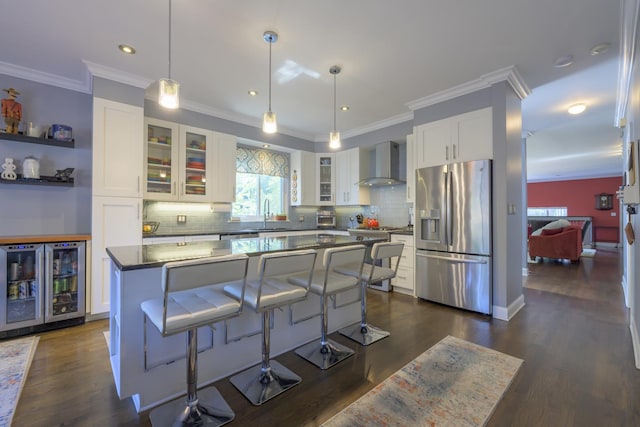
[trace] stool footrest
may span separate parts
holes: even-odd
[[[342,329],[338,331],[341,334],[365,346],[366,346],[382,339],[390,335],[390,333],[368,324],[363,328],[360,323],[358,323]]]
[[[308,343],[303,346],[296,349],[295,353],[322,369],[327,369],[354,354],[354,350],[330,339],[329,339],[324,347],[325,351],[323,353],[323,346],[316,341]]]
[[[254,405],[259,405],[274,397],[301,382],[301,378],[296,374],[275,360],[270,360],[270,375],[265,376],[261,369],[261,365],[257,365],[235,375],[230,378],[230,382]]]
[[[189,407],[184,396],[164,404],[151,411],[150,416],[151,422],[153,427],[164,426],[221,426],[233,420],[235,415],[232,410],[215,387],[208,387],[198,391],[198,404],[192,407]]]

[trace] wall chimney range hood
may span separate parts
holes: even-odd
[[[357,185],[364,186],[387,186],[404,184],[407,183],[399,178],[399,166],[400,162],[399,149],[399,144],[394,142],[386,142],[375,145],[375,176],[359,181]]]

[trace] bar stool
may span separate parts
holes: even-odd
[[[366,249],[364,245],[354,245],[350,246],[326,249],[323,258],[324,269],[314,270],[309,291],[321,297],[321,336],[320,343],[311,342],[295,350],[297,354],[324,370],[336,364],[355,353],[352,349],[327,338],[328,326],[328,297],[358,287],[359,283],[358,277],[361,275]],[[349,265],[354,266],[358,273],[357,277],[336,273],[334,269],[342,265]],[[307,274],[290,275],[289,282],[302,286],[308,278]]]
[[[247,255],[229,255],[166,263],[162,269],[162,281],[163,297],[148,300],[141,302],[141,308],[145,315],[145,324],[148,318],[164,337],[187,331],[187,400],[176,399],[153,410],[150,415],[152,426],[167,425],[177,426],[206,425],[220,426],[229,422],[236,416],[214,386],[197,391],[197,328],[240,315],[243,307],[243,295],[245,287],[248,259]],[[225,294],[223,289],[227,283],[237,284],[239,299]]]
[[[258,313],[262,313],[262,360],[260,365],[254,366],[231,377],[229,381],[253,404],[258,406],[299,383],[302,379],[290,370],[274,360],[270,360],[270,328],[273,321],[273,309],[304,300],[307,295],[317,253],[315,250],[294,251],[264,254],[260,257],[258,269],[259,280],[248,280],[244,297],[245,303],[249,305]],[[293,274],[306,272],[307,279],[301,286],[288,283],[288,277]],[[225,292],[238,298],[241,294],[240,284],[235,283],[225,286]]]
[[[336,267],[335,271],[342,274],[358,277],[361,283],[361,322],[339,330],[341,334],[365,346],[382,339],[390,335],[390,333],[368,324],[366,320],[366,289],[369,284],[391,279],[395,277],[404,245],[402,242],[380,242],[373,245],[371,253],[371,263],[365,263],[359,275],[357,265],[354,264]],[[395,266],[392,266],[392,258],[396,256]],[[385,266],[387,263],[389,267]]]

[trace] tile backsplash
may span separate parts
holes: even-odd
[[[242,222],[230,221],[231,217],[230,212],[216,212],[217,206],[206,203],[191,203],[144,201],[144,221],[156,221],[160,223],[155,234],[159,235],[168,234],[179,234],[208,233],[226,231],[235,231],[253,228],[260,228],[265,224],[261,221],[255,222]],[[355,217],[359,213],[366,217],[372,217],[377,218],[382,226],[402,227],[408,224],[408,211],[411,204],[406,203],[405,192],[407,186],[402,185],[390,187],[379,187],[371,189],[371,206],[337,206],[328,208],[334,210],[336,214],[336,228],[344,229],[356,226]],[[316,213],[319,207],[315,206],[289,207],[288,221],[269,222],[267,227],[285,227],[291,229],[308,229],[316,227]],[[177,215],[186,215],[186,223],[178,223]]]

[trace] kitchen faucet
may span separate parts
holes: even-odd
[[[268,198],[265,198],[263,205],[264,223],[263,229],[264,227],[266,230],[267,224],[267,220],[269,216],[270,204],[270,202]]]

